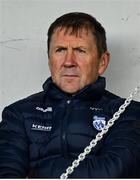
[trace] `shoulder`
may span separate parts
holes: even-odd
[[[36,93],[26,97],[15,102],[8,106],[11,107],[18,106],[22,106],[34,103],[37,103],[43,101],[45,93],[43,92],[45,91],[41,91],[41,92]]]
[[[133,119],[138,120],[140,120],[139,117],[140,119],[140,102],[134,101],[133,100],[127,108],[126,109],[126,113],[124,114],[132,118],[133,116]]]
[[[17,101],[9,105],[4,108],[3,113],[12,112],[16,114],[20,114],[20,117],[23,113],[24,115],[24,112],[28,112],[27,113],[31,111],[31,109],[33,109],[37,106],[43,103],[45,96],[45,92],[43,91],[41,92],[36,93],[24,98]]]
[[[105,101],[107,101],[108,107],[112,113],[116,112],[119,108],[119,107],[125,103],[126,98],[123,98],[116,95],[108,91],[105,91],[104,96]],[[131,116],[140,117],[140,102],[132,100],[130,104],[126,108],[125,114],[130,116],[131,114]]]

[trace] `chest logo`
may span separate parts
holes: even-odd
[[[53,126],[45,126],[36,124],[32,124],[31,130],[32,128],[32,130],[43,131],[51,131],[52,127]]]
[[[93,117],[93,125],[95,128],[96,129],[99,131],[100,131],[104,128],[106,124],[105,117],[100,117],[96,115],[94,116]]]
[[[45,109],[44,109],[40,107],[36,107],[36,110],[41,111],[45,113],[46,112],[52,112],[52,107],[48,107]]]

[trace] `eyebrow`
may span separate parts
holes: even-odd
[[[71,48],[73,49],[88,49],[86,47],[82,46],[77,46],[75,47]],[[67,47],[63,45],[59,45],[55,47],[55,49],[62,48],[67,49]]]
[[[61,45],[57,45],[59,46],[54,47],[55,49],[62,48],[68,48],[66,47]]]

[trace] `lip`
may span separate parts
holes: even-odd
[[[77,75],[63,75],[62,78],[63,78],[71,79],[78,78],[80,77]]]
[[[65,77],[78,77],[78,75],[72,75],[74,74],[70,75],[62,75]]]

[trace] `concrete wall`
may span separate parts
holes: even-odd
[[[108,47],[111,54],[111,62],[107,72],[105,74],[107,81],[107,89],[123,97],[127,97],[131,91],[139,83],[140,85],[140,0],[0,0],[0,113],[5,106],[24,97],[42,90],[42,84],[46,79],[50,75],[47,62],[46,35],[47,30],[51,22],[64,13],[72,11],[80,11],[89,13],[96,17],[103,25],[107,32]],[[137,95],[135,99],[139,101],[140,99],[140,95]]]

